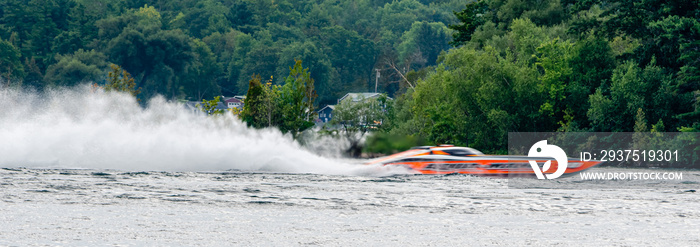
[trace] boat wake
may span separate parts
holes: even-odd
[[[69,89],[59,89],[38,93],[14,89],[0,89],[0,167],[70,168],[112,169],[132,171],[213,171],[234,170],[355,175],[391,175],[402,171],[375,166],[362,166],[338,159],[325,157],[315,154],[301,146],[290,137],[273,128],[259,130],[250,128],[230,114],[218,117],[209,117],[185,109],[182,104],[168,101],[161,97],[154,97],[142,108],[131,95],[94,90],[87,85]]]

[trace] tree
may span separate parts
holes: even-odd
[[[260,76],[253,76],[251,80],[249,81],[249,85],[243,110],[239,116],[243,122],[247,123],[248,126],[261,127],[256,125],[257,121],[255,121],[255,117],[260,113],[260,98],[263,92],[262,86],[260,82]]]
[[[547,96],[545,103],[541,105],[539,110],[543,117],[539,124],[551,124],[548,128],[553,128],[554,124],[559,120],[563,120],[565,111],[570,112],[565,104],[566,94],[566,89],[569,85],[572,70],[570,66],[570,62],[572,58],[572,43],[555,39],[551,41],[544,43],[537,48],[537,61],[535,65],[544,72],[538,78],[540,83],[538,85],[539,92]],[[548,122],[542,121],[546,118],[550,118]],[[562,121],[562,125],[567,124]]]
[[[417,70],[426,66],[436,65],[438,56],[443,51],[449,49],[450,33],[446,26],[441,23],[430,23],[423,21],[423,22],[414,22],[411,29],[402,36],[402,42],[397,49],[399,53],[399,60],[404,66],[411,67],[413,65],[417,65]]]
[[[313,126],[314,114],[314,102],[317,96],[314,87],[314,80],[310,77],[309,68],[303,68],[301,60],[295,60],[295,65],[290,68],[289,76],[285,78],[285,82],[283,86],[276,85],[272,85],[272,78],[264,86],[260,81],[260,76],[254,76],[249,83],[249,87],[245,102],[244,108],[240,116],[250,126],[257,128],[271,127],[273,126],[277,127],[284,133],[291,133],[294,138],[301,132]]]
[[[454,12],[454,15],[458,18],[461,23],[457,24],[450,25],[449,28],[455,30],[453,34],[453,40],[449,43],[456,47],[463,45],[471,40],[473,34],[478,26],[483,24],[487,21],[483,16],[488,10],[488,6],[485,1],[481,0],[471,2],[466,5],[465,9],[459,12]]]
[[[241,119],[250,126],[257,128],[264,128],[276,126],[280,126],[282,119],[281,90],[279,85],[272,85],[272,77],[267,83],[263,84],[261,82],[261,77],[258,75],[254,75],[250,81],[248,90],[243,110],[240,115]]]
[[[334,95],[338,87],[337,83],[333,74],[334,70],[329,60],[328,55],[323,53],[314,42],[308,41],[304,42],[294,42],[285,47],[281,52],[279,61],[277,66],[278,70],[276,74],[280,75],[289,74],[289,68],[288,64],[293,61],[298,60],[304,61],[304,65],[308,68],[309,77],[314,79],[314,88],[317,90],[318,98],[314,101],[316,105],[330,104],[334,103],[337,99]],[[281,67],[284,63],[285,67]]]
[[[260,128],[269,127],[271,120],[271,114],[268,116],[269,111],[265,109],[270,105],[265,103],[270,101],[266,98],[268,94],[263,86],[259,75],[254,75],[250,81],[243,109],[240,115],[241,119],[249,126]]]
[[[340,89],[344,91],[359,90],[365,91],[368,86],[367,82],[373,71],[373,67],[377,54],[377,50],[374,42],[361,36],[357,32],[338,26],[333,26],[322,29],[321,42],[324,48],[323,52],[329,55],[332,65],[339,77],[344,79],[345,85],[346,86]],[[339,97],[342,95],[338,94],[335,96]]]
[[[371,98],[365,98],[361,96],[353,99],[352,97],[346,99],[337,104],[333,112],[333,118],[331,124],[340,126],[342,135],[351,143],[347,153],[354,157],[359,157],[362,150],[361,142],[368,131],[378,128],[384,121],[386,117],[385,107],[387,104],[388,98],[385,94]]]
[[[285,79],[285,83],[281,88],[280,101],[283,118],[280,128],[283,133],[290,132],[295,137],[301,132],[308,129],[314,125],[314,101],[317,96],[314,87],[314,80],[311,78],[307,68],[303,68],[301,60],[295,60],[295,66],[290,68],[289,76]]]
[[[12,79],[21,78],[24,76],[24,69],[20,60],[21,55],[18,49],[15,48],[10,42],[0,39],[0,79],[7,81],[8,84]]]
[[[272,76],[266,84],[262,85],[263,92],[262,97],[261,113],[262,113],[259,117],[263,122],[265,127],[277,127],[281,126],[284,118],[282,110],[283,110],[281,98],[281,86],[272,84]]]
[[[122,65],[127,71],[131,71],[138,80],[138,87],[142,88],[145,97],[150,97],[156,94],[162,94],[172,98],[183,96],[181,90],[187,74],[186,68],[194,63],[196,58],[192,48],[191,38],[178,29],[172,30],[163,30],[162,18],[159,12],[152,6],[146,5],[136,10],[130,10],[120,16],[103,19],[97,23],[100,30],[100,45],[112,62]]]
[[[687,94],[681,95],[674,91],[671,75],[667,74],[664,69],[653,64],[642,69],[634,62],[626,62],[614,70],[610,87],[602,86],[597,89],[595,94],[590,96],[590,107],[588,111],[588,116],[594,131],[632,131],[635,123],[635,117],[638,109],[644,110],[646,120],[651,123],[660,121],[677,127],[679,123],[677,114],[694,111],[692,103],[694,99]]]
[[[589,99],[589,95],[595,93],[595,90],[602,85],[609,85],[613,70],[616,66],[615,58],[610,44],[603,38],[592,36],[577,41],[572,48],[572,55],[569,64],[571,69],[570,82],[566,89],[566,100],[563,102],[569,110],[577,127],[583,129],[591,127],[585,112],[590,108]]]
[[[108,80],[104,88],[106,91],[110,91],[125,92],[130,94],[135,97],[140,93],[140,89],[136,88],[136,84],[130,74],[119,66],[112,63],[110,66],[112,70],[108,74]]]
[[[181,97],[192,97],[196,99],[203,99],[221,95],[221,90],[217,83],[218,77],[221,77],[222,69],[221,64],[216,61],[216,57],[208,46],[202,41],[194,38],[190,43],[192,50],[193,58],[190,64],[184,68],[185,74],[180,77],[180,83]]]
[[[56,59],[58,62],[49,66],[43,80],[53,86],[72,86],[82,82],[93,81],[97,81],[103,79],[106,68],[106,56],[101,53],[94,50],[85,51],[85,50],[80,49],[73,54],[65,55],[57,55]]]
[[[237,49],[241,54],[234,55],[239,59],[238,64],[235,64],[238,70],[239,80],[239,88],[245,88],[244,83],[248,77],[255,74],[262,75],[282,76],[280,75],[274,74],[279,60],[279,56],[281,48],[279,44],[273,42],[270,32],[267,29],[256,33],[251,40],[249,35],[248,37],[241,35],[240,40],[243,49]]]
[[[221,98],[220,96],[216,96],[213,100],[210,100],[202,99],[202,102],[198,105],[197,105],[199,109],[206,113],[208,115],[220,115],[224,114],[224,110],[218,109],[219,110],[216,109],[219,103]]]

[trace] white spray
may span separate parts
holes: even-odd
[[[386,175],[401,171],[391,171],[384,168],[349,164],[336,159],[325,158],[305,150],[288,135],[283,135],[276,129],[255,130],[249,128],[235,117],[229,114],[219,117],[208,117],[188,111],[179,103],[167,102],[163,97],[155,97],[148,102],[146,108],[140,107],[134,98],[127,94],[105,92],[83,86],[72,89],[59,89],[40,94],[13,89],[0,89],[0,167],[39,167],[113,169],[136,171],[220,171],[234,169],[252,171],[362,175]]]

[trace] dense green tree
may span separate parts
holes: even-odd
[[[455,46],[459,46],[464,44],[472,39],[472,34],[476,31],[477,27],[481,26],[486,22],[486,18],[483,16],[488,10],[488,6],[485,1],[481,0],[468,3],[465,8],[459,12],[455,12],[456,17],[458,18],[461,23],[460,24],[450,25],[449,28],[455,30],[451,44]]]
[[[153,0],[34,0],[30,1],[0,0],[0,38],[7,40],[20,51],[20,61],[27,68],[24,81],[38,88],[56,84],[56,68],[67,66],[67,58],[81,49],[87,51],[92,50],[106,55],[103,64],[116,63],[133,73],[136,82],[144,91],[142,97],[161,94],[171,98],[191,98],[210,97],[219,92],[212,87],[210,78],[199,81],[193,79],[207,73],[226,94],[243,94],[246,90],[249,77],[254,74],[273,76],[273,84],[281,84],[289,62],[296,58],[305,60],[316,83],[321,98],[316,102],[331,103],[345,91],[366,91],[376,65],[378,50],[397,48],[413,22],[448,23],[456,19],[450,13],[460,7],[459,0],[429,3],[412,0],[392,1],[309,1],[191,0],[175,1]],[[197,43],[195,39],[201,39],[212,51],[214,64]],[[426,63],[433,64],[438,50],[431,50]],[[201,70],[210,65],[214,68],[207,72]],[[71,81],[89,81],[90,77]],[[77,76],[95,73],[73,73]]]
[[[334,89],[338,88],[338,84],[333,76],[334,70],[327,55],[322,52],[321,51],[314,42],[306,41],[308,42],[295,42],[288,45],[281,51],[280,58],[277,66],[279,71],[275,74],[282,75],[286,70],[288,74],[289,68],[287,67],[283,67],[283,65],[287,65],[296,60],[304,61],[304,63],[309,69],[309,76],[314,79],[315,88],[318,88],[318,93],[319,97],[316,104],[334,104],[336,101],[339,93]]]
[[[314,101],[317,96],[314,86],[314,79],[311,78],[307,68],[303,68],[301,60],[296,60],[294,66],[290,68],[289,76],[285,78],[285,84],[281,87],[280,92],[279,103],[283,118],[279,127],[283,133],[290,132],[295,138],[301,132],[313,126],[315,117],[314,106]]]
[[[677,126],[678,122],[674,115],[685,112],[692,111],[693,98],[688,95],[680,95],[675,91],[672,82],[672,76],[663,69],[653,64],[641,70],[635,62],[628,62],[615,69],[609,91],[602,87],[590,96],[590,107],[588,115],[594,130],[599,131],[632,131],[635,123],[635,115],[640,108],[645,112],[647,121],[654,123],[661,121]]]
[[[289,76],[286,77],[283,85],[273,85],[272,79],[263,85],[259,76],[255,76],[250,80],[248,92],[245,101],[244,109],[240,115],[242,119],[250,125],[256,128],[273,127],[277,127],[284,133],[290,133],[296,138],[299,133],[312,127],[315,116],[314,107],[314,101],[317,97],[314,85],[314,81],[310,76],[309,69],[302,66],[301,60],[296,60],[294,66],[289,68]]]
[[[450,33],[447,28],[443,23],[429,23],[424,21],[414,23],[409,31],[405,32],[401,39],[402,41],[397,49],[399,53],[399,61],[406,66],[421,68],[428,66],[435,65],[438,59],[438,55],[443,51],[449,49]]]
[[[229,8],[228,14],[225,16],[232,25],[232,27],[243,32],[248,33],[252,33],[254,30],[254,14],[251,9],[249,1],[235,1]]]
[[[97,82],[103,79],[107,67],[106,60],[106,56],[94,50],[85,51],[81,49],[72,54],[66,55],[57,55],[56,59],[58,62],[49,66],[43,80],[53,86],[71,86],[85,82]]]
[[[572,70],[570,65],[573,53],[572,48],[573,44],[557,39],[541,44],[537,49],[537,60],[535,64],[543,73],[538,77],[538,91],[546,96],[546,101],[540,106],[539,111],[543,118],[539,124],[547,126],[550,129],[554,129],[558,120],[564,119],[564,114],[571,114],[571,109],[566,107],[567,88],[571,82]],[[567,125],[561,121],[560,125]]]
[[[248,51],[240,50],[246,54],[241,57],[243,63],[238,63],[236,68],[231,69],[238,69],[239,80],[238,84],[239,88],[244,88],[244,81],[252,74],[264,75],[265,77],[270,76],[282,77],[275,73],[279,59],[281,48],[278,44],[274,43],[270,34],[267,30],[255,32],[253,40],[243,36],[241,42],[251,42],[249,43],[240,45],[250,47]]]
[[[0,39],[0,79],[5,80],[8,84],[12,79],[22,78],[24,75],[24,69],[21,62],[21,56],[20,51],[9,42],[4,40]]]
[[[537,0],[495,0],[490,2],[489,7],[495,11],[495,17],[501,22],[508,23],[517,18],[526,18],[531,20],[538,25],[543,25],[550,26],[559,24],[567,18],[566,12],[560,0],[547,0],[543,1]]]
[[[223,69],[220,63],[216,62],[216,57],[209,47],[205,43],[197,39],[193,39],[190,44],[193,50],[193,58],[191,63],[185,67],[185,75],[182,79],[180,86],[184,97],[191,97],[197,99],[213,98],[213,97],[221,95],[221,91],[217,83],[218,78],[221,74]]]
[[[247,92],[245,103],[243,110],[240,115],[241,119],[245,122],[250,126],[257,128],[269,127],[269,120],[266,117],[265,103],[266,99],[265,91],[261,82],[261,79],[259,75],[255,75],[249,82],[249,86]],[[268,120],[266,123],[264,120]]]
[[[207,0],[205,1],[199,1],[193,6],[186,11],[188,13],[179,12],[170,22],[173,28],[179,28],[187,31],[190,36],[198,38],[202,38],[214,32],[225,32],[231,25],[231,19],[226,17],[230,15],[230,9],[223,5],[220,1]]]
[[[426,17],[430,15],[430,11],[427,6],[416,0],[402,0],[398,1],[393,1],[387,4],[377,12],[380,19],[379,23],[383,29],[397,35],[396,38],[400,35],[409,30],[415,21],[426,20]],[[396,40],[392,40],[393,43]]]
[[[596,89],[600,87],[607,88],[614,68],[616,63],[612,49],[607,41],[598,37],[591,36],[584,39],[578,40],[572,48],[572,54],[570,62],[571,73],[570,78],[571,79],[566,89],[566,98],[565,103],[570,115],[575,123],[574,127],[581,129],[585,129],[589,127],[588,117],[586,115],[587,111],[590,106],[588,96],[594,93]]]
[[[477,51],[465,46],[451,51],[445,59],[444,64],[437,67],[435,72],[429,75],[424,82],[419,82],[412,96],[414,102],[411,107],[414,120],[406,123],[417,125],[420,131],[418,135],[425,136],[430,143],[447,143],[459,145],[469,145],[486,150],[496,151],[505,145],[507,132],[512,130],[529,131],[540,131],[539,107],[547,97],[537,89],[537,70],[532,66],[525,65],[511,57],[501,57],[498,52],[491,48],[484,51]]]
[[[373,90],[375,75],[379,70],[378,90],[387,92],[398,100],[387,111],[386,122],[376,128],[392,134],[410,134],[433,143],[449,143],[469,145],[497,152],[505,149],[505,135],[513,131],[632,131],[638,122],[638,130],[694,130],[700,121],[700,6],[698,0],[659,1],[655,0],[572,1],[568,0],[485,0],[467,2],[456,0],[429,1],[425,0],[262,0],[175,0],[0,0],[0,77],[39,89],[53,85],[71,85],[84,81],[103,80],[107,64],[117,64],[133,74],[134,83],[143,90],[141,98],[160,94],[172,99],[200,99],[226,95],[252,94],[241,117],[255,128],[275,126],[291,132],[300,131],[299,125],[288,106],[297,101],[299,83],[289,83],[289,66],[295,60],[303,60],[308,69],[293,78],[313,78],[318,97],[313,105],[332,104],[345,93]],[[446,26],[455,30],[453,40],[456,48],[449,50],[450,33]],[[251,80],[255,74],[265,77],[265,82]]]
[[[59,54],[70,54],[80,49],[84,49],[90,45],[92,41],[96,38],[98,30],[94,23],[100,18],[98,14],[90,12],[84,4],[79,3],[69,10],[69,15],[68,19],[69,23],[65,31],[59,33],[54,39],[52,43],[52,52]]]
[[[323,52],[329,55],[330,61],[332,65],[339,77],[344,79],[343,85],[342,91],[364,91],[368,89],[369,79],[371,76],[377,54],[377,50],[373,41],[366,39],[362,37],[354,31],[345,29],[339,26],[325,27],[322,31],[321,43],[323,46]]]

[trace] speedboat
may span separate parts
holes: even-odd
[[[535,176],[537,173],[532,165],[530,161],[534,161],[538,164],[544,164],[541,173],[551,174],[558,170],[558,163],[556,159],[548,157],[537,157],[506,155],[485,155],[481,152],[475,149],[467,147],[458,147],[451,145],[440,145],[438,146],[424,146],[414,147],[406,151],[372,160],[366,163],[367,165],[400,166],[410,169],[414,172],[425,174],[449,174],[454,173],[493,176]],[[568,163],[562,176],[569,176],[577,173],[602,163],[601,161],[593,160],[583,160],[572,158],[568,158]]]

